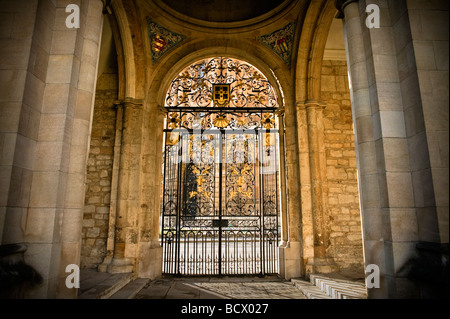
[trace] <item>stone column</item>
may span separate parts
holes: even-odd
[[[42,275],[42,285],[24,290],[24,296],[30,298],[67,298],[76,297],[76,289],[68,290],[65,285],[65,269],[68,264],[79,264],[81,240],[82,209],[84,202],[84,181],[97,65],[102,26],[102,2],[98,0],[85,0],[80,8],[80,28],[69,29],[65,23],[67,16],[65,3],[47,0],[34,1],[4,1],[1,7],[12,14],[5,15],[6,24],[0,26],[0,34],[22,39],[4,43],[12,45],[0,55],[0,77],[7,85],[0,95],[0,106],[10,114],[12,118],[0,116],[1,132],[6,129],[7,135],[0,134],[0,139],[6,142],[3,154],[7,156],[0,161],[3,166],[11,160],[12,167],[1,167],[0,225],[5,220],[2,243],[26,243],[25,261]],[[4,189],[4,180],[9,180],[9,189]],[[10,122],[3,128],[5,118]],[[1,208],[7,203],[6,211]],[[8,101],[5,108],[4,100]]]
[[[141,157],[142,119],[143,102],[139,100],[127,99],[123,102],[123,121],[121,151],[119,168],[117,200],[117,211],[115,227],[115,232],[114,253],[112,261],[107,267],[107,271],[111,273],[125,273],[132,272],[135,268],[135,263],[137,255],[138,234],[139,201],[140,195],[139,189]]]
[[[302,215],[299,172],[298,157],[298,140],[297,129],[296,112],[294,104],[286,103],[284,122],[285,128],[284,142],[285,152],[286,191],[287,193],[287,204],[286,208],[287,214],[287,220],[286,224],[287,234],[282,244],[279,249],[280,271],[280,275],[287,280],[301,276],[302,272]]]
[[[285,260],[286,256],[285,252],[287,247],[289,247],[289,223],[287,195],[287,179],[286,164],[286,160],[285,129],[285,109],[280,109],[277,113],[278,117],[279,133],[279,145],[280,163],[279,167],[280,171],[280,186],[281,196],[280,201],[281,231],[281,242],[279,248],[279,273],[282,278],[286,278],[286,276],[290,274],[286,272],[286,264]]]
[[[106,245],[106,250],[107,250],[105,258],[102,264],[97,267],[100,272],[106,272],[109,264],[110,264],[114,256],[115,238],[116,223],[117,211],[118,189],[120,166],[122,138],[123,120],[123,105],[121,101],[115,101],[116,114],[115,135],[114,153],[112,173],[111,184],[111,189],[110,204],[108,226],[108,235]]]
[[[98,0],[91,0],[86,6],[86,12],[83,18],[83,37],[78,36],[79,48],[83,48],[79,52],[75,51],[74,67],[76,71],[77,59],[79,57],[79,78],[77,84],[78,91],[76,97],[70,149],[68,159],[69,163],[68,168],[67,184],[61,230],[61,258],[59,272],[58,298],[77,298],[77,289],[67,289],[65,281],[67,276],[66,267],[71,264],[80,265],[81,247],[81,234],[85,196],[86,167],[89,154],[91,126],[97,79],[97,71],[100,54],[103,20],[102,10],[104,5]],[[60,37],[73,36],[74,30],[61,30],[57,33]],[[56,10],[65,10],[64,6]],[[68,110],[68,117],[72,112]],[[72,89],[76,86],[73,82]]]
[[[279,166],[280,174],[280,181],[281,200],[280,198],[281,205],[280,210],[282,230],[281,231],[281,248],[288,242],[288,218],[287,213],[286,178],[286,157],[285,144],[284,113],[284,109],[280,109],[277,113],[278,118],[279,134],[279,145],[280,167]]]
[[[389,224],[388,217],[383,211],[381,205],[382,192],[378,172],[378,167],[374,134],[374,127],[369,89],[369,83],[363,34],[363,29],[364,22],[360,16],[358,1],[336,1],[337,7],[340,11],[343,18],[349,74],[353,119],[356,133],[355,142],[358,170],[361,212],[363,230],[365,265],[376,264],[380,269],[382,286],[385,290],[385,276],[386,270],[384,266],[387,258],[393,258],[386,255],[384,244],[384,234],[390,230],[382,230]],[[369,290],[371,298],[373,290]]]
[[[329,231],[327,228],[328,222],[326,176],[326,159],[324,139],[323,110],[325,108],[324,104],[317,101],[308,101],[305,103],[297,103],[297,109],[299,137],[299,157],[302,203],[302,227],[303,249],[303,261],[305,265],[305,275],[312,273],[328,273],[339,270],[333,259],[326,256],[326,250],[328,242]]]
[[[137,264],[137,275],[141,278],[145,278],[156,279],[162,275],[162,263],[163,251],[159,239],[160,223],[162,179],[163,137],[163,125],[166,114],[166,110],[155,103],[146,103],[143,115],[144,120],[142,138],[142,160],[141,179],[142,179],[140,192],[141,196],[140,201],[139,232],[139,256]]]
[[[328,273],[339,270],[337,266],[334,262],[332,258],[327,257],[326,251],[329,240],[328,217],[327,204],[328,200],[327,196],[326,177],[326,159],[324,138],[323,112],[325,104],[315,101],[307,101],[304,106],[306,111],[307,128],[309,149],[309,163],[311,192],[312,214],[312,232],[314,243],[314,257],[309,259],[306,266],[306,273]]]
[[[359,181],[364,239],[365,265],[374,264],[380,268],[381,280],[380,289],[369,289],[370,298],[415,298],[423,296],[421,280],[430,280],[428,275],[419,281],[417,276],[433,262],[425,256],[420,256],[418,243],[422,235],[437,238],[436,207],[426,207],[427,217],[421,214],[424,204],[424,193],[430,195],[431,202],[437,198],[433,195],[433,184],[436,180],[430,183],[429,169],[430,165],[429,156],[430,148],[423,139],[430,131],[422,125],[426,120],[417,74],[423,51],[414,52],[409,43],[413,42],[410,30],[416,27],[409,23],[405,11],[406,1],[361,1],[338,2],[344,18],[344,29],[350,72],[351,91],[353,115],[356,131],[356,144],[359,169]],[[366,28],[365,6],[374,3],[380,6],[381,24],[379,28]],[[440,185],[448,189],[448,181]],[[417,23],[423,25],[424,21]]]

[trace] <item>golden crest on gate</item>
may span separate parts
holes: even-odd
[[[225,106],[229,104],[230,100],[230,85],[228,84],[214,84],[213,87],[213,100],[215,105],[218,106]]]

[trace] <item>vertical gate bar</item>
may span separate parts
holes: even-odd
[[[274,247],[275,252],[273,253],[275,254],[274,259],[274,272],[278,272],[278,258],[277,251],[279,243],[279,235],[278,231],[279,227],[279,195],[278,190],[279,168],[278,162],[279,136],[279,132],[277,132],[275,136],[275,163],[276,167],[275,174],[275,206],[276,212],[275,210],[276,218],[276,233]]]
[[[198,265],[196,264],[200,261],[197,258],[198,250],[198,246],[197,248],[198,243],[198,239],[194,231],[193,234],[193,241],[194,239],[193,248],[194,252],[193,256],[194,256],[193,260],[194,260],[193,266],[194,274],[198,275]]]
[[[243,242],[243,249],[244,263],[245,267],[244,272],[245,273],[247,274],[248,272],[247,259],[247,250],[246,237],[248,236],[248,232],[245,237],[244,235]],[[251,234],[251,230],[249,233]]]
[[[260,161],[263,160],[264,137],[264,133],[261,131],[259,131],[258,134],[259,139],[258,146],[259,164],[258,162],[259,170],[259,177],[260,208],[260,212],[259,216],[260,220],[260,258],[261,274],[264,275],[264,189],[263,176],[264,178],[263,171],[264,167],[262,165],[264,164]],[[261,116],[262,119],[262,113]]]
[[[165,254],[166,248],[164,231],[165,227],[165,223],[166,197],[166,192],[167,162],[167,147],[165,143],[164,144],[164,160],[163,181],[163,191],[162,204],[161,225],[161,245],[163,249],[163,253]],[[166,263],[167,259],[163,259],[163,272],[167,272]],[[167,133],[165,133],[165,139],[167,142]]]
[[[251,150],[254,163],[253,164],[254,186],[253,184],[255,203],[254,201],[255,212],[257,209],[257,201],[259,206],[261,200],[259,192],[260,191],[259,182],[260,179],[259,174],[259,165],[257,161],[259,161],[259,156],[257,153],[257,148],[258,138],[256,132],[253,138],[253,149]],[[252,242],[252,274],[257,274],[258,270],[257,263],[257,230],[255,230],[254,239]]]
[[[221,226],[222,220],[222,181],[223,169],[222,165],[223,159],[223,144],[224,144],[222,139],[225,138],[220,133],[219,138],[220,142],[221,141],[219,149],[219,203],[219,255],[219,276],[221,276],[222,272],[222,224]],[[226,137],[226,134],[222,134],[225,135]]]
[[[205,240],[203,232],[201,232],[201,247],[202,261],[201,274],[204,275],[205,273],[205,266],[206,262],[205,251],[206,251],[205,246]]]
[[[180,132],[177,153],[177,192],[176,190],[177,198],[176,221],[176,243],[175,252],[176,256],[175,260],[176,264],[176,274],[180,275],[180,255],[181,233],[181,220],[182,200],[182,195],[181,197],[182,190],[182,161],[183,161],[181,153],[183,145],[179,146],[183,141],[183,136]],[[179,160],[181,156],[181,161]]]

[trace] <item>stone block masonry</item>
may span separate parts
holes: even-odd
[[[110,209],[110,199],[115,137],[115,130],[116,110],[113,103],[117,100],[117,89],[118,83],[117,70],[111,69],[102,74],[98,80],[94,110],[89,156],[87,166],[86,192],[82,234],[81,268],[95,268],[102,262],[106,254],[106,242],[108,234],[108,224]]]
[[[363,259],[362,239],[356,159],[354,135],[350,97],[346,62],[325,60],[323,64],[322,71],[322,80],[321,95],[322,99],[327,105],[324,111],[324,126],[327,169],[328,201],[330,219],[330,244],[327,254],[332,257],[341,269],[347,269],[362,272],[364,268]]]

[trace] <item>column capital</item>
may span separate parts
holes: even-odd
[[[143,100],[139,99],[130,98],[126,98],[124,99],[115,101],[115,105],[124,107],[128,108],[141,109],[143,108]]]
[[[305,102],[305,108],[308,109],[312,109],[312,108],[316,109],[320,109],[322,110],[326,108],[326,103],[321,101],[311,100],[309,100]]]
[[[297,108],[302,109],[322,109],[322,110],[326,108],[326,103],[321,101],[309,100],[305,101],[299,102],[296,103]]]
[[[360,1],[358,0],[335,0],[335,6],[339,12],[336,17],[340,19],[343,19],[344,17],[344,13],[345,7],[351,3]]]

